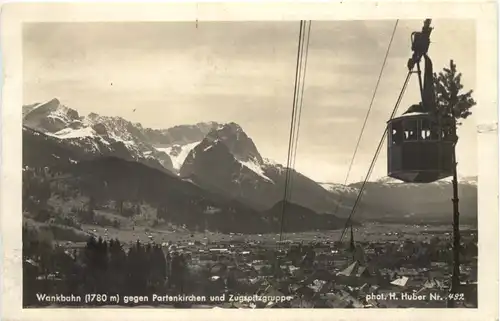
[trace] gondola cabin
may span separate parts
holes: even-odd
[[[388,123],[387,140],[388,154],[388,176],[409,183],[430,183],[448,177],[452,175],[453,149],[453,139],[451,135],[451,130],[445,129],[437,119],[432,114],[421,112],[413,112],[391,119]]]

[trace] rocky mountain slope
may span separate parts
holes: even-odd
[[[280,232],[281,212],[260,212],[234,199],[203,189],[190,181],[134,161],[129,161],[116,157],[73,160],[78,156],[70,151],[52,149],[58,162],[41,170],[36,170],[32,176],[24,175],[25,179],[23,188],[31,193],[23,197],[31,200],[31,212],[48,211],[69,217],[70,213],[65,213],[63,209],[69,207],[74,197],[92,200],[86,208],[79,208],[71,210],[78,214],[71,219],[76,221],[90,209],[102,211],[115,215],[130,215],[121,210],[119,204],[126,203],[136,217],[150,217],[152,226],[158,227],[159,221],[185,228],[192,231],[203,231],[207,230],[225,233],[275,233]],[[294,204],[287,204],[287,231],[327,230],[341,228],[340,220],[332,215],[321,215],[307,209],[307,220],[303,222],[304,210]],[[42,201],[43,195],[38,198],[38,194],[49,196],[52,203],[62,205],[58,208],[52,208]],[[38,184],[42,188],[35,188]]]
[[[82,116],[75,110],[64,105],[57,99],[53,99],[47,102],[23,106],[23,126],[38,131],[54,138],[64,145],[71,145],[73,149],[80,149],[85,153],[97,156],[115,156],[130,160],[134,160],[158,168],[162,168],[170,172],[176,172],[180,166],[177,162],[175,167],[171,159],[177,160],[176,151],[180,145],[200,141],[217,123],[202,123],[195,125],[179,126],[164,130],[143,128],[141,124],[128,121],[120,117],[108,117],[92,113],[87,116]],[[171,148],[167,152],[163,146]]]
[[[222,125],[212,122],[181,126],[163,130],[148,129],[119,117],[107,117],[93,114],[83,117],[76,111],[63,105],[59,100],[55,99],[48,102],[23,107],[24,123],[25,127],[44,134],[75,151],[78,149],[87,156],[115,156],[128,160],[132,160],[190,178],[205,189],[214,190],[246,203],[250,206],[262,210],[270,208],[279,201],[283,199],[286,171],[283,166],[263,158],[252,141],[239,125],[233,123]],[[289,200],[318,212],[331,212],[336,205],[334,196],[316,183],[303,175],[294,171],[292,175],[291,196]]]
[[[365,192],[362,198],[362,206],[359,217],[364,217],[368,218],[376,216],[378,220],[383,221],[433,222],[451,222],[452,218],[452,185],[449,179],[443,180],[428,184],[413,184],[403,183],[390,179],[386,179],[374,182],[368,182],[365,188]],[[477,223],[477,177],[467,177],[461,179],[458,186],[459,196],[459,203],[462,223]],[[351,184],[351,187],[357,188],[361,188],[361,183]],[[375,216],[370,209],[379,209]]]
[[[247,203],[252,206],[261,210],[268,209],[284,198],[286,171],[284,167],[262,157],[251,139],[240,126],[234,123],[229,123],[215,128],[197,145],[190,151],[180,170],[180,176],[191,179],[204,188],[217,190]],[[327,191],[317,183],[296,171],[291,171],[291,181],[289,185],[290,195],[288,199],[292,202],[311,209],[320,213],[329,213],[335,208],[336,204],[335,196]]]
[[[124,160],[137,162],[196,184],[202,190],[234,200],[259,212],[269,211],[283,200],[287,169],[261,155],[253,141],[237,123],[219,124],[215,122],[200,123],[193,125],[182,125],[166,129],[155,129],[143,128],[141,124],[131,122],[119,117],[108,117],[95,114],[80,116],[77,111],[64,106],[57,98],[45,103],[23,106],[23,149],[25,166],[49,166],[95,160],[104,157],[117,157]],[[402,222],[437,221],[449,222],[451,206],[451,186],[449,182],[443,181],[430,184],[403,184],[385,179],[367,184],[356,219]],[[292,178],[289,187],[291,203],[309,209],[315,213],[335,214],[341,217],[347,216],[357,196],[361,183],[352,184],[348,186],[332,183],[318,183],[291,169]],[[459,184],[460,204],[463,219],[474,221],[477,216],[477,180],[468,178]]]
[[[452,205],[451,201],[452,191],[451,179],[447,179],[427,184],[414,184],[404,183],[388,177],[375,181],[367,182],[364,189],[355,217],[361,221],[369,221],[419,223],[447,223],[451,222]],[[477,177],[465,177],[459,180],[459,202],[462,223],[471,224],[477,224]],[[350,204],[355,200],[362,186],[362,182],[346,185],[331,183],[321,183],[320,185]]]

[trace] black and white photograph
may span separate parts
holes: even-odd
[[[478,187],[480,163],[478,114],[483,106],[478,96],[477,51],[478,31],[475,19],[428,17],[411,19],[229,21],[103,21],[23,22],[22,27],[22,105],[14,112],[22,114],[22,213],[9,213],[22,217],[22,305],[23,309],[98,308],[215,309],[409,309],[479,309],[478,294],[479,219]]]

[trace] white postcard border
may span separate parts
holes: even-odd
[[[1,42],[3,69],[1,140],[1,176],[0,185],[1,243],[3,247],[1,307],[1,315],[4,320],[107,320],[111,319],[130,320],[163,320],[171,318],[178,320],[221,320],[225,318],[247,319],[322,320],[449,320],[494,320],[498,318],[498,144],[497,59],[497,7],[495,2],[471,1],[467,2],[437,1],[406,2],[402,1],[351,1],[331,3],[322,2],[310,3],[285,2],[225,3],[214,4],[206,3],[41,3],[7,4],[2,7],[1,18]],[[21,126],[22,86],[22,24],[26,22],[141,21],[176,21],[257,20],[300,20],[424,19],[428,17],[435,19],[441,18],[474,19],[477,25],[477,83],[476,98],[478,105],[475,109],[478,121],[478,232],[479,236],[478,275],[478,309],[468,309],[269,309],[261,310],[191,309],[187,310],[122,308],[108,309],[22,309],[21,225],[21,193],[22,135]]]

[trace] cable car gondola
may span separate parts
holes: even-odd
[[[452,157],[454,140],[449,130],[444,129],[434,114],[427,112],[412,112],[393,119],[388,122],[388,176],[405,182],[416,183],[428,183],[448,177],[452,175],[453,166]]]
[[[456,134],[456,122],[454,111],[438,107],[434,85],[434,77],[432,69],[432,62],[427,53],[430,43],[431,19],[426,19],[421,32],[413,32],[412,37],[412,45],[413,55],[408,62],[408,72],[402,89],[371,163],[364,181],[359,190],[358,195],[339,238],[341,243],[347,229],[351,226],[351,249],[354,240],[351,221],[372,171],[384,141],[387,140],[387,167],[388,176],[402,181],[406,183],[430,183],[447,177],[452,176],[453,196],[453,268],[450,292],[452,296],[447,298],[447,307],[455,307],[455,295],[459,292],[460,282],[460,262],[459,258],[460,244],[458,197],[458,187],[456,165],[455,148],[458,138]],[[421,102],[411,106],[402,116],[394,118],[411,75],[416,65],[421,97]],[[424,81],[422,81],[420,62],[423,57],[425,61]],[[371,105],[365,119],[365,124],[368,117]],[[364,124],[360,135],[360,139],[364,129]]]
[[[402,116],[390,119],[387,124],[387,160],[388,176],[409,183],[430,183],[451,176],[453,172],[453,151],[456,140],[452,129],[453,119],[445,115],[441,115],[437,107],[434,86],[432,63],[427,54],[430,41],[430,34],[432,30],[430,26],[430,19],[426,19],[421,32],[413,32],[412,37],[412,45],[413,55],[408,62],[408,67],[411,72],[416,65],[422,102],[411,106]],[[425,61],[424,81],[422,82],[420,63],[422,57]]]

